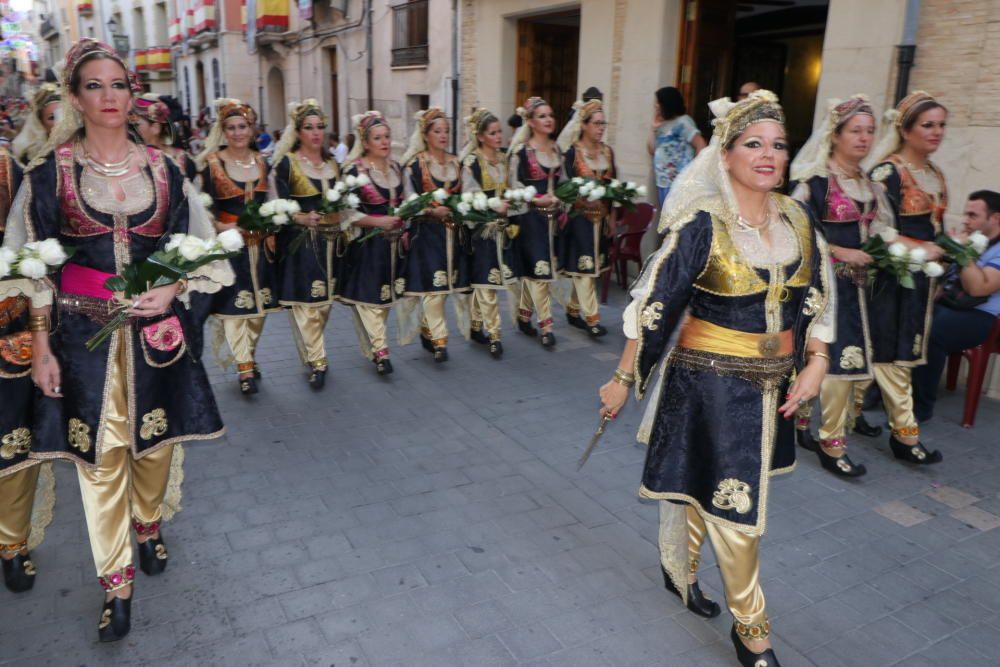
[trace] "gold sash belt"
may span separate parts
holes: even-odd
[[[688,317],[681,329],[678,346],[682,348],[729,356],[748,358],[774,358],[792,355],[794,351],[793,333],[790,329],[772,334],[759,334],[726,328],[695,317]]]

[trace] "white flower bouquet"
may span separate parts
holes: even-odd
[[[291,223],[293,215],[300,212],[301,208],[297,202],[293,200],[280,198],[267,201],[262,204],[255,201],[248,202],[237,221],[237,225],[246,231],[272,234]]]
[[[72,255],[75,249],[63,247],[55,237],[46,240],[25,243],[19,251],[14,251],[8,248],[0,248],[0,279],[7,278],[25,278],[38,280],[59,269]]]
[[[982,253],[989,246],[989,239],[980,232],[976,231],[971,234],[963,241],[952,237],[946,234],[941,234],[935,239],[935,243],[943,249],[948,258],[964,267],[977,260]]]

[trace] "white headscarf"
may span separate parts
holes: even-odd
[[[543,99],[539,97],[530,97],[525,102],[524,106],[520,106],[516,109],[516,113],[522,118],[522,124],[517,130],[512,137],[508,154],[508,158],[516,154],[520,149],[532,136],[532,130],[528,122],[535,110],[543,106],[548,106],[548,103]]]
[[[903,141],[901,128],[908,120],[931,108],[943,105],[925,91],[919,90],[911,93],[898,103],[895,109],[889,109],[884,113],[878,140],[868,159],[864,163],[865,169],[870,169],[884,161],[890,156],[901,149]]]
[[[355,142],[351,150],[344,161],[345,168],[363,156],[365,151],[364,144],[367,137],[374,127],[381,125],[388,128],[389,126],[382,114],[378,111],[370,110],[363,113],[352,116],[352,125],[355,130]]]
[[[45,83],[38,89],[33,97],[30,111],[21,130],[12,143],[12,155],[26,164],[31,162],[43,149],[47,141],[49,132],[45,129],[40,117],[44,112],[45,107],[54,102],[62,102],[62,93],[60,85],[55,83]],[[56,116],[57,122],[62,112],[61,104]]]
[[[284,156],[292,152],[298,139],[297,133],[306,117],[311,116],[318,116],[326,124],[327,118],[316,98],[310,98],[300,102],[292,102],[287,105],[288,117],[288,123],[282,131],[281,138],[277,144],[272,155],[271,162],[276,167]],[[329,156],[323,155],[324,160]]]
[[[429,107],[428,109],[419,111],[414,114],[414,118],[416,122],[414,129],[410,137],[408,146],[401,159],[400,164],[405,167],[420,153],[427,150],[425,135],[430,124],[439,119],[445,119],[447,122],[447,116],[441,108],[437,107]]]
[[[464,163],[467,157],[479,148],[478,134],[484,131],[492,122],[499,122],[499,119],[491,112],[484,108],[480,107],[473,110],[472,114],[464,118],[463,121],[466,127],[467,137],[466,143],[461,150],[459,156],[460,163]]]
[[[836,130],[856,114],[875,115],[867,97],[862,94],[857,94],[844,101],[832,98],[827,101],[827,111],[820,126],[813,133],[790,165],[790,177],[792,181],[805,181],[814,176],[827,176],[828,162],[832,152],[832,140]]]
[[[572,107],[573,111],[573,115],[558,136],[557,141],[560,148],[564,151],[568,150],[580,138],[582,131],[582,124],[591,117],[594,113],[603,112],[603,105],[601,100],[596,99],[586,101],[580,100],[573,103]]]

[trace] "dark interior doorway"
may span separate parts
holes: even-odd
[[[576,97],[578,71],[580,31],[580,14],[579,10],[526,17],[519,19],[517,25],[517,56],[515,100],[519,106],[530,96],[541,96],[552,106],[557,120],[566,119]]]

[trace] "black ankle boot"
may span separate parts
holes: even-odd
[[[596,323],[592,325],[588,325],[587,330],[588,335],[592,338],[597,338],[605,336],[607,333],[607,329],[599,323]]]
[[[816,450],[818,457],[823,468],[837,475],[847,477],[859,477],[866,474],[866,467],[862,464],[857,464],[853,463],[846,453],[838,457],[831,456],[825,452],[820,445]]]
[[[503,348],[502,343],[498,340],[489,342],[489,350],[490,354],[493,358],[498,359],[502,358],[503,354]]]
[[[130,630],[131,598],[116,598],[104,602],[102,613],[98,628],[100,642],[113,642],[124,638]]]
[[[855,419],[855,422],[853,430],[860,435],[873,438],[881,435],[883,430],[881,426],[876,426],[869,424],[863,414],[859,414]]]
[[[239,378],[239,384],[240,392],[245,396],[253,395],[258,393],[257,381],[255,376],[251,376],[244,378]]]
[[[483,333],[482,329],[470,329],[470,338],[475,342],[482,344],[489,344],[489,339],[487,335]]]
[[[430,339],[421,334],[420,338],[422,347],[427,351],[433,353],[434,351],[434,345]]]
[[[538,329],[533,326],[529,320],[525,320],[518,318],[518,328],[520,332],[526,335],[533,337],[538,335]]]
[[[719,615],[721,612],[720,606],[714,601],[704,596],[700,589],[699,583],[687,584],[687,608],[697,615],[707,618],[713,618]],[[661,564],[661,571],[663,576],[665,588],[679,598],[683,599],[680,593],[677,589],[666,571]]]
[[[809,429],[799,429],[797,428],[795,432],[796,434],[796,441],[799,446],[809,451],[817,451],[820,449],[819,444]]]
[[[556,344],[556,338],[552,332],[543,332],[541,336],[541,343],[543,347],[549,349],[553,348]]]
[[[583,330],[587,330],[588,326],[585,320],[577,314],[575,315],[567,313],[567,320],[568,324],[572,326]]]
[[[930,452],[919,442],[913,446],[903,443],[896,439],[895,435],[891,435],[889,443],[893,454],[897,459],[916,464],[924,465],[940,463],[943,459],[941,453],[937,450]]]
[[[381,376],[389,375],[393,373],[393,367],[389,358],[387,357],[377,357],[373,359],[373,361],[376,367],[377,374]]]
[[[308,376],[308,385],[314,390],[320,390],[324,388],[327,369],[313,369]]]
[[[735,626],[731,629],[731,639],[736,650],[738,660],[743,667],[780,667],[775,655],[773,649],[768,649],[760,653],[755,653],[751,651],[744,645],[736,631]]]
[[[448,352],[446,346],[433,346],[432,350],[433,354],[433,358],[436,363],[442,363],[448,361],[449,357]]]
[[[1,559],[5,586],[12,592],[17,593],[28,591],[33,587],[37,570],[30,559],[30,554],[23,554],[18,553],[12,559]]]
[[[159,538],[154,539],[152,538],[138,544],[139,565],[141,570],[148,576],[155,576],[162,573],[167,568],[168,560],[168,555],[161,535]]]

